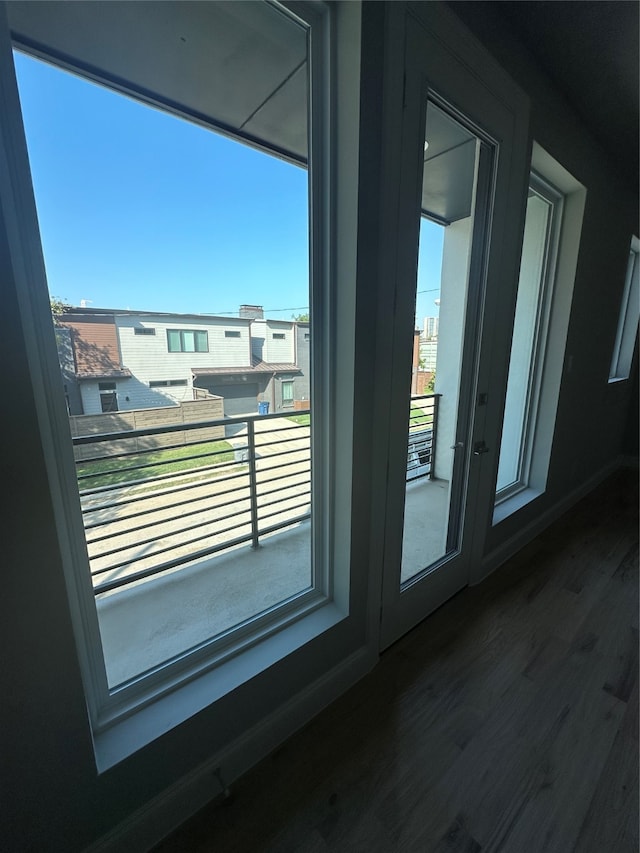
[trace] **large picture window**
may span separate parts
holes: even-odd
[[[328,300],[323,218],[313,219],[326,191],[309,163],[310,85],[315,85],[315,115],[327,110],[321,75],[313,77],[327,45],[327,10],[298,8],[299,16],[271,3],[189,5],[189,27],[199,10],[210,33],[205,61],[216,85],[199,104],[202,91],[191,78],[156,80],[158,69],[135,61],[120,49],[116,4],[103,25],[112,67],[88,80],[70,56],[64,69],[42,50],[36,58],[18,43],[14,57],[51,300],[62,291],[69,306],[85,306],[86,264],[92,269],[91,303],[125,314],[130,301],[166,317],[166,351],[159,340],[131,348],[118,322],[104,331],[123,362],[108,365],[124,376],[123,399],[130,403],[129,390],[185,383],[184,379],[151,379],[151,371],[170,376],[175,354],[199,354],[198,368],[220,376],[226,390],[215,395],[200,387],[194,400],[157,415],[158,395],[147,394],[148,404],[117,418],[115,395],[96,417],[105,419],[64,449],[69,429],[58,433],[60,476],[69,488],[65,497],[78,635],[94,731],[99,734],[189,680],[245,653],[252,662],[237,669],[236,680],[267,665],[255,645],[309,618],[332,598],[333,581],[324,558],[329,520],[314,495],[327,496],[330,429],[314,434],[312,415],[292,421],[233,415],[237,400],[256,396],[265,373],[250,374],[249,351],[220,335],[214,341],[205,330],[177,327],[183,316],[229,316],[229,297],[267,306],[277,320],[290,304],[309,311]],[[330,376],[322,376],[326,326],[314,342],[315,373],[310,396],[330,393]],[[101,343],[86,323],[81,342],[100,372]],[[325,617],[290,635],[290,650],[330,624]],[[163,29],[162,4],[140,6],[151,31]],[[311,258],[309,233],[312,227],[322,251]],[[308,44],[316,24],[319,43],[312,62]],[[282,383],[285,403],[293,402],[293,383]],[[238,75],[227,68],[238,44]],[[124,360],[135,351],[138,374]],[[309,205],[309,184],[315,180],[314,207]],[[150,81],[166,89],[150,97]],[[50,169],[63,157],[65,169]],[[225,676],[219,694],[231,688]]]

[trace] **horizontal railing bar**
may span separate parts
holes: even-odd
[[[147,484],[151,481],[158,481],[163,482],[167,480],[182,478],[213,471],[221,471],[236,466],[241,466],[247,464],[242,461],[234,459],[212,465],[195,467],[182,471],[172,473],[160,474],[150,478],[146,478],[108,485],[89,488],[80,490],[81,497],[94,495]],[[102,473],[118,473],[116,470]]]
[[[166,461],[145,462],[140,464],[109,469],[94,473],[86,474],[77,474],[78,482],[90,479],[94,479],[105,475],[118,474],[130,471],[136,471],[159,467],[165,465],[169,465],[179,462],[188,462],[193,460],[209,458],[215,456],[232,453],[234,451],[230,448],[199,455],[185,456],[178,459]],[[113,457],[105,456],[97,460],[93,459],[78,461],[76,465],[87,464],[98,461],[103,461]],[[194,466],[187,471],[194,471],[201,470],[211,466]],[[226,462],[234,462],[237,460],[226,460]],[[174,476],[177,474],[187,472],[174,472]],[[142,455],[143,452],[136,455]]]
[[[258,457],[258,461],[268,459],[276,459],[280,457],[284,457],[291,456],[295,451],[284,451],[281,453],[278,452],[267,455],[269,456]],[[286,463],[288,465],[296,464],[298,462],[305,462],[310,461],[310,453],[308,448],[303,448],[297,452],[304,453],[308,453],[308,455],[301,457],[303,458],[293,460]],[[265,472],[263,468],[261,472]],[[257,473],[261,473],[260,469]]]
[[[174,551],[178,548],[198,542],[204,539],[210,538],[211,534],[205,534],[186,540],[178,545],[172,545],[158,549],[150,553],[145,555],[145,558],[155,557],[168,552]],[[126,560],[91,572],[92,577],[119,569],[125,566],[131,565],[136,559],[131,560]],[[217,532],[215,535],[220,535],[245,526],[250,526],[250,519],[240,524],[232,525]],[[193,558],[192,554],[182,558],[182,562],[191,561]],[[251,539],[251,534],[246,538]]]
[[[216,477],[202,481],[196,484],[192,482],[176,486],[172,488],[161,490],[163,496],[180,493],[193,488],[204,488],[211,485],[233,481],[243,477],[247,477],[247,470],[223,477]],[[152,491],[144,494],[128,496],[121,500],[96,506],[82,507],[82,513],[86,514],[114,508],[127,506],[131,504],[153,499],[155,495]]]
[[[191,441],[185,444],[184,441],[173,444],[165,444],[153,447],[143,448],[138,447],[134,450],[126,450],[116,453],[105,453],[99,456],[92,456],[74,460],[77,466],[93,462],[107,460],[126,460],[135,456],[169,450],[173,450],[187,448],[197,449],[199,446],[228,440],[223,436],[216,438],[208,438],[195,441]],[[111,433],[113,442],[122,440],[114,436],[121,436],[121,433]],[[228,452],[229,451],[208,451],[211,453]],[[154,463],[157,464],[167,464],[165,463]],[[205,456],[209,454],[201,454]]]
[[[307,428],[307,424],[280,425],[256,430],[257,461],[268,459],[277,462],[258,469],[259,484],[258,525],[256,531],[251,531],[249,518],[239,523],[218,527],[223,522],[248,516],[251,509],[240,509],[190,524],[183,524],[165,535],[139,539],[132,545],[124,545],[102,553],[98,559],[153,543],[160,546],[143,557],[153,559],[212,537],[247,528],[247,532],[221,543],[135,571],[123,577],[101,582],[95,588],[96,594],[121,587],[249,541],[309,519],[310,511],[265,526],[266,521],[309,507],[311,497],[310,452],[307,448],[285,448],[301,438],[300,431]],[[140,481],[136,485],[150,484],[169,479],[178,480],[189,476],[189,482],[162,490],[161,495],[172,495],[198,488],[206,489],[206,494],[172,502],[170,506],[140,510],[117,520],[128,525],[129,520],[185,507],[180,516],[185,519],[239,506],[248,501],[247,471],[232,472],[236,466],[245,466],[248,459],[235,459],[218,465],[208,465]],[[97,436],[82,437],[81,444],[197,429],[220,425],[257,423],[284,418],[281,412],[270,415],[242,416],[216,421],[207,421]],[[435,431],[436,400],[441,394],[430,394],[412,398],[411,405],[418,405],[432,400],[433,409],[425,407],[424,414],[409,419],[411,427],[417,426]],[[119,509],[154,497],[149,493],[82,509],[87,516],[113,508]],[[88,540],[89,545],[162,525],[163,521],[146,520],[143,524],[127,527],[117,533],[105,533]],[[92,576],[102,576],[136,564],[136,559],[130,559],[95,571]],[[203,453],[191,453],[180,461],[214,458],[230,451],[220,450]],[[214,527],[216,531],[193,536],[173,545],[164,544],[191,531],[197,530]],[[132,482],[83,492],[84,497],[130,487]],[[204,476],[194,484],[192,476],[217,471],[224,467],[231,473],[220,477]],[[119,470],[141,470],[167,464],[160,461],[125,467]],[[167,448],[146,448],[133,453],[107,457],[124,459]],[[428,450],[432,444],[427,438],[411,447],[417,453]],[[90,529],[107,528],[114,521],[91,522]],[[417,460],[408,464],[408,471],[430,466]],[[224,486],[224,495],[214,494],[211,486]],[[264,455],[260,452],[279,445],[278,452]],[[208,438],[193,443],[193,447],[219,439]],[[298,430],[298,436],[282,437],[283,432]],[[233,447],[233,451],[251,450],[248,445]],[[231,481],[243,479],[242,484],[226,488]],[[212,499],[216,502],[201,508],[197,505]],[[264,440],[280,432],[280,440]],[[79,475],[86,481],[96,475]],[[425,473],[416,475],[413,479],[429,476]],[[78,464],[85,464],[93,460],[79,460]],[[286,480],[287,486],[276,485]]]
[[[284,488],[297,488],[301,486],[310,486],[312,481],[310,477],[307,479],[290,483],[290,485]],[[276,494],[283,490],[284,487],[279,487],[275,489],[261,490],[258,494],[260,498],[262,498],[272,494]],[[282,477],[281,479],[291,479],[288,477]],[[297,475],[291,475],[292,478]]]
[[[311,494],[309,497],[303,504],[295,504],[287,509],[276,512],[271,512],[265,513],[261,510],[267,509],[272,506],[276,506],[287,501],[291,501],[306,496],[298,494],[295,495],[291,495],[287,498],[280,498],[276,501],[270,501],[258,507],[258,519],[261,521],[266,518],[270,518],[275,515],[280,515],[284,512],[288,512],[293,509],[298,509],[302,506],[308,506],[311,501]],[[262,532],[258,527],[258,533]]]
[[[93,589],[95,595],[121,588],[139,580],[145,579],[184,565],[186,561],[183,556],[154,567],[149,567],[127,576],[109,581],[104,581]],[[192,562],[251,541],[251,533],[249,533],[224,543],[200,550],[189,556],[188,562]],[[261,531],[261,535],[265,536],[282,529],[309,519],[310,512],[302,515],[265,528]]]
[[[266,536],[276,531],[309,519],[311,514],[308,512],[301,515],[270,526],[265,528],[261,528],[260,535],[262,537]]]
[[[259,432],[256,438],[256,450],[262,450],[266,447],[271,447],[278,446],[282,444],[290,444],[295,441],[301,441],[304,439],[294,436],[287,438],[281,438],[274,441],[258,441],[257,438],[268,433]],[[288,450],[287,453],[294,453],[294,450]],[[301,446],[300,450],[305,450],[305,448]]]
[[[96,543],[116,536],[120,536],[157,526],[173,519],[166,520],[155,520],[140,524],[120,530],[93,537],[86,540],[88,545]],[[184,518],[200,514],[204,512],[220,509],[249,499],[248,495],[245,497],[240,497],[212,505],[208,506],[181,512],[180,517]],[[131,518],[147,515],[153,512],[160,512],[172,509],[178,504],[175,504],[170,507],[153,508],[135,516],[129,516],[117,521],[127,521]],[[100,526],[110,526],[118,522],[106,521],[93,526],[92,530]],[[194,503],[203,500],[203,498],[196,498],[188,502],[182,502],[183,507],[189,503]],[[248,485],[241,488],[248,491]]]
[[[106,441],[123,440],[151,435],[168,434],[173,432],[190,431],[218,426],[226,426],[258,421],[260,422],[287,417],[281,413],[273,413],[269,415],[260,415],[262,414],[228,417],[218,419],[176,424],[172,424],[136,429],[120,431],[112,433],[99,433],[87,436],[72,436],[72,443],[79,446],[94,443],[102,443]],[[286,426],[282,429],[300,428],[305,425],[294,424],[290,427]],[[311,410],[301,410],[297,414],[308,414]]]
[[[246,514],[251,510],[245,509],[213,519],[209,518],[196,523],[176,528],[163,534],[159,539],[167,539],[194,530],[200,529],[204,527],[218,524],[220,522]],[[133,543],[124,544],[102,551],[98,556],[99,559],[108,557],[112,555],[154,542],[159,541],[158,535],[147,538],[142,538]],[[228,532],[227,529],[213,531],[208,535],[217,536],[224,532]],[[180,547],[185,543],[182,542],[177,545],[172,546],[173,548]],[[117,537],[125,534],[115,534],[113,538]],[[249,523],[250,520],[242,522],[242,524]],[[235,525],[234,528],[243,525]]]
[[[184,565],[186,561],[183,556],[159,565],[140,570],[127,576],[109,581],[104,581],[94,588],[95,595],[129,585],[135,581],[144,579]],[[189,556],[188,562],[192,562],[222,551],[245,543],[251,539],[251,533],[222,544],[203,549]]]
[[[178,507],[201,502],[211,497],[219,497],[213,493],[186,500],[172,503],[170,507],[155,507],[125,516],[124,518],[115,520],[99,521],[85,525],[85,530],[92,530],[146,516]],[[89,538],[87,536],[87,544],[91,545],[118,536],[122,536],[162,524],[169,519],[151,521]],[[217,510],[249,499],[249,494],[220,502],[181,513],[181,518],[196,515],[205,511]],[[270,479],[269,483],[284,479],[289,480],[299,475],[308,472],[302,471],[295,474],[284,475]],[[311,485],[311,478],[305,479],[307,480],[291,482],[290,488],[299,488],[306,485]],[[226,490],[224,494],[225,497],[231,493],[243,491],[247,493],[249,486],[245,484],[230,490]],[[282,489],[279,487],[275,489],[262,490],[258,493],[261,498],[272,494],[278,494]],[[222,519],[217,517],[216,522]]]
[[[92,530],[142,517],[159,512],[165,512],[178,506],[186,506],[193,503],[198,503],[210,497],[218,497],[214,494],[190,499],[186,501],[176,502],[169,507],[155,507],[128,515],[121,519],[95,522],[85,526],[85,530]],[[111,532],[87,538],[87,545],[92,545],[105,540],[126,535],[157,526],[173,519],[160,519],[124,528],[115,532]],[[181,512],[181,518],[193,516],[207,511],[218,510],[249,499],[249,494],[203,507]],[[297,489],[303,486],[311,485],[311,478],[305,480],[292,482],[288,488]],[[260,491],[259,496],[261,498],[281,492],[283,488],[279,488]],[[248,491],[248,484],[247,484],[225,492],[225,497],[231,492]],[[294,474],[275,478],[269,482],[285,479],[289,480],[298,475]],[[232,516],[216,517],[215,522],[218,522]],[[111,552],[104,552],[99,556],[105,556]],[[289,497],[297,497],[301,493],[297,493]],[[261,507],[269,504],[260,503]],[[142,541],[135,544],[143,544]],[[307,472],[298,472],[302,474]]]

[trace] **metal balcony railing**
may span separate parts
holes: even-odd
[[[311,429],[308,423],[296,423],[280,413],[274,413],[78,437],[72,439],[77,456],[84,457],[76,461],[81,504],[91,575],[96,596],[247,543],[257,548],[262,537],[308,520],[311,507]],[[412,399],[408,446],[407,479],[433,475],[438,394]],[[210,439],[213,427],[223,428],[230,448]]]

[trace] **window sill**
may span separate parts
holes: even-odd
[[[119,720],[107,728],[94,734],[94,746],[97,769],[101,773],[116,765],[161,736],[209,706],[265,670],[281,661],[299,648],[333,627],[345,618],[345,614],[334,602],[329,602],[241,653],[206,671]]]
[[[492,525],[495,526],[543,494],[544,490],[528,487],[507,498],[496,505],[493,514]]]

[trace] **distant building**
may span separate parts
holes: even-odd
[[[428,340],[438,339],[439,317],[424,317],[424,338]]]
[[[259,400],[269,402],[271,412],[284,411],[309,398],[309,325],[292,321],[264,320],[262,307],[243,305],[239,317],[81,308],[71,308],[58,318],[58,353],[70,414],[92,414],[176,405],[207,393],[224,398],[225,416],[257,413]]]
[[[420,354],[420,364],[422,369],[434,373],[436,372],[437,357],[438,343],[437,339],[427,340],[421,339],[419,352]]]

